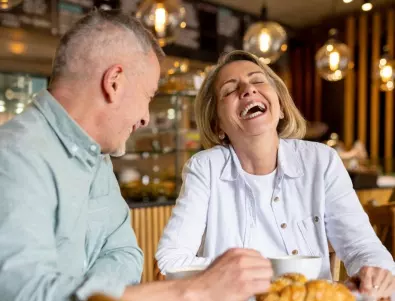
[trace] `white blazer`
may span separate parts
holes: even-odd
[[[282,241],[282,245],[273,246],[267,245],[258,250],[266,257],[296,254],[322,256],[323,262],[319,278],[331,279],[328,246],[328,239],[340,259],[344,262],[349,275],[355,275],[362,266],[375,266],[388,269],[395,275],[395,265],[391,255],[382,244],[374,232],[353,188],[351,180],[341,160],[335,150],[323,144],[291,139],[285,140],[281,139],[278,154],[278,165],[274,191],[270,206],[275,222],[269,224],[271,234],[281,236],[277,241]],[[183,186],[158,247],[156,258],[161,272],[165,274],[167,269],[171,268],[194,265],[207,265],[224,252],[232,247],[253,248],[253,241],[259,239],[259,233],[253,232],[257,225],[257,200],[245,180],[240,162],[232,146],[218,146],[198,153],[185,164],[183,172]],[[280,255],[278,250],[283,250]]]

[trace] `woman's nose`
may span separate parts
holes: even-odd
[[[257,91],[255,87],[253,86],[255,85],[247,84],[246,85],[242,87],[241,98],[249,97],[257,93]]]

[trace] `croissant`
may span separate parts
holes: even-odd
[[[304,275],[293,273],[291,274],[285,274],[274,281],[269,289],[268,293],[258,295],[256,299],[258,301],[355,301],[354,295],[350,292],[348,288],[342,284],[338,283],[332,283],[326,280],[316,280],[308,281]]]

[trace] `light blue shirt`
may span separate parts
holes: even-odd
[[[354,275],[364,266],[375,266],[387,269],[395,273],[395,265],[391,255],[382,244],[374,232],[353,188],[351,180],[341,160],[336,151],[323,144],[297,140],[281,140],[278,153],[278,163],[273,192],[263,207],[260,197],[248,183],[236,153],[232,147],[217,146],[194,155],[185,166],[183,174],[183,185],[181,192],[159,244],[156,256],[159,267],[164,274],[170,268],[194,265],[208,265],[217,257],[230,248],[240,247],[256,249],[268,258],[294,254],[323,257],[319,278],[331,279],[328,240],[346,267],[349,275]],[[271,185],[260,189],[273,189]],[[259,210],[267,210],[263,216]],[[267,238],[269,232],[271,240]]]
[[[0,127],[0,300],[5,301],[58,301],[79,299],[84,300],[96,291],[118,298],[123,294],[126,285],[138,283],[141,278],[143,263],[143,254],[137,245],[135,236],[131,227],[130,210],[121,195],[109,156],[101,154],[100,146],[79,127],[48,91],[43,91],[26,111]]]

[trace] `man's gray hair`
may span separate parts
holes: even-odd
[[[51,82],[56,81],[59,77],[68,76],[78,77],[82,73],[89,77],[89,68],[94,68],[107,59],[113,57],[116,62],[119,53],[134,55],[133,51],[141,52],[147,54],[152,50],[160,61],[165,55],[155,38],[137,19],[130,14],[123,13],[119,10],[102,10],[94,9],[74,24],[71,29],[62,36],[54,58],[51,78]]]

